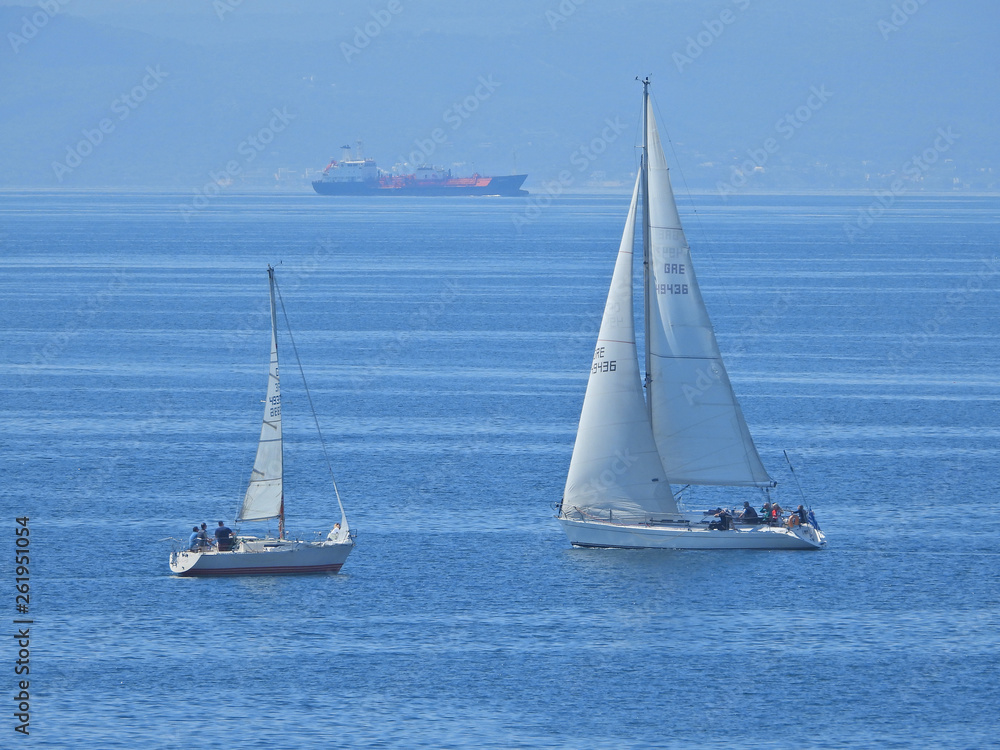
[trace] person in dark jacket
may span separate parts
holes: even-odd
[[[728,510],[722,509],[713,515],[718,517],[719,521],[714,521],[709,524],[709,530],[728,530],[732,529],[732,515]]]
[[[217,545],[219,551],[231,551],[233,544],[233,533],[231,529],[225,525],[223,521],[218,521],[218,528],[214,531]]]

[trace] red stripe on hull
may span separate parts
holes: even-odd
[[[209,576],[218,575],[275,574],[298,573],[329,572],[338,572],[342,567],[343,563],[331,565],[294,566],[251,567],[220,569],[193,569],[177,574],[179,576]]]

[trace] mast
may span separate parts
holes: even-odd
[[[651,300],[649,291],[650,275],[650,226],[648,178],[648,130],[647,125],[649,76],[642,81],[643,87],[643,137],[640,170],[640,178],[642,197],[642,211],[643,223],[642,227],[643,245],[643,272],[644,326],[643,330],[645,361],[644,359],[647,411],[652,419],[652,401],[648,394],[651,384],[650,313]]]
[[[272,336],[272,349],[277,363],[277,335],[276,310],[274,284],[274,268],[268,265],[270,304]],[[282,483],[280,494],[280,501],[278,517],[278,539],[285,539],[284,516],[283,487]],[[279,443],[279,452],[280,464],[283,468],[283,441]]]

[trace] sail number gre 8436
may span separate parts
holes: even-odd
[[[688,285],[683,283],[670,283],[666,284],[656,284],[655,287],[657,294],[688,294],[689,290]],[[668,274],[685,275],[685,264],[666,262],[663,269],[664,274]]]
[[[15,532],[16,536],[15,547],[15,589],[16,593],[15,600],[16,607],[19,614],[27,614],[30,603],[30,580],[29,575],[30,531],[28,525],[29,518],[25,516],[16,518]]]
[[[689,288],[687,284],[656,284],[656,290],[658,294],[689,294]]]
[[[591,374],[612,372],[616,371],[616,360],[609,360],[605,359],[605,347],[596,347],[594,355],[594,359]]]

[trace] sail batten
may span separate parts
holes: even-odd
[[[638,178],[633,193],[598,337],[562,503],[562,513],[574,511],[586,516],[647,519],[655,515],[676,512],[677,508],[656,449],[640,378],[634,325],[632,260],[639,189]]]
[[[649,257],[650,272],[645,293],[652,302],[647,324],[650,380],[648,392],[653,433],[665,472],[672,482],[683,484],[745,486],[769,486],[774,485],[760,459],[728,377],[692,264],[690,250],[680,221],[651,104],[647,100],[645,113],[648,173],[650,242]]]

